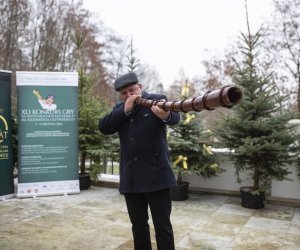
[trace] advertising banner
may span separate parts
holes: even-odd
[[[74,72],[17,72],[16,77],[18,101],[18,163],[19,168],[17,197],[24,197],[75,193],[79,193],[78,164],[78,110],[77,106],[78,98],[77,93],[78,89],[78,74]]]
[[[11,125],[11,72],[7,71],[0,71],[0,198],[2,199],[9,198],[14,196],[14,185],[13,170],[12,155],[11,132],[12,132]]]

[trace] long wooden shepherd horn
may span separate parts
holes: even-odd
[[[179,112],[177,111],[185,112],[194,111],[199,112],[203,110],[212,110],[219,107],[223,107],[230,108],[240,102],[242,98],[242,91],[238,87],[232,86],[225,86],[220,89],[211,91],[207,91],[204,95],[180,101],[172,101],[156,100],[144,99],[139,97],[135,100],[135,104],[137,104],[146,107],[151,107],[152,105],[156,105],[160,108],[166,111],[174,111]]]

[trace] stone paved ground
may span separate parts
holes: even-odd
[[[46,250],[50,249],[67,250],[79,250],[83,249],[94,250],[112,249],[127,250],[133,249],[131,226],[129,221],[123,196],[119,194],[118,190],[113,188],[93,187],[76,195],[29,198],[19,199],[15,198],[0,202],[0,249],[9,250]],[[267,204],[263,210],[252,210],[241,207],[239,198],[223,196],[190,194],[189,200],[173,202],[172,220],[177,250],[196,249],[255,250],[300,249],[300,208]],[[153,227],[150,223],[153,242],[153,249],[156,249]]]

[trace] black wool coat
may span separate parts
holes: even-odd
[[[128,193],[151,192],[167,188],[176,185],[175,177],[170,165],[169,159],[169,155],[166,137],[166,125],[176,125],[180,120],[180,115],[176,112],[171,111],[171,115],[169,121],[164,121],[155,115],[150,108],[139,106],[135,106],[132,113],[127,116],[124,111],[124,102],[116,104],[112,112],[108,114],[99,121],[99,130],[104,134],[112,134],[118,131],[120,142],[120,184],[119,189],[121,193]],[[166,99],[165,95],[150,94],[143,92],[142,98],[154,100]]]

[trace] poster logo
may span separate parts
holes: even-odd
[[[2,116],[0,114],[0,145],[6,138],[7,140],[8,132],[8,125],[6,119]],[[4,131],[3,129],[4,127]]]
[[[36,96],[39,103],[41,105],[42,109],[47,110],[54,110],[58,107],[57,106],[55,103],[55,95],[53,94],[48,94],[44,99],[39,92],[39,90],[35,89],[34,88],[33,93]]]

